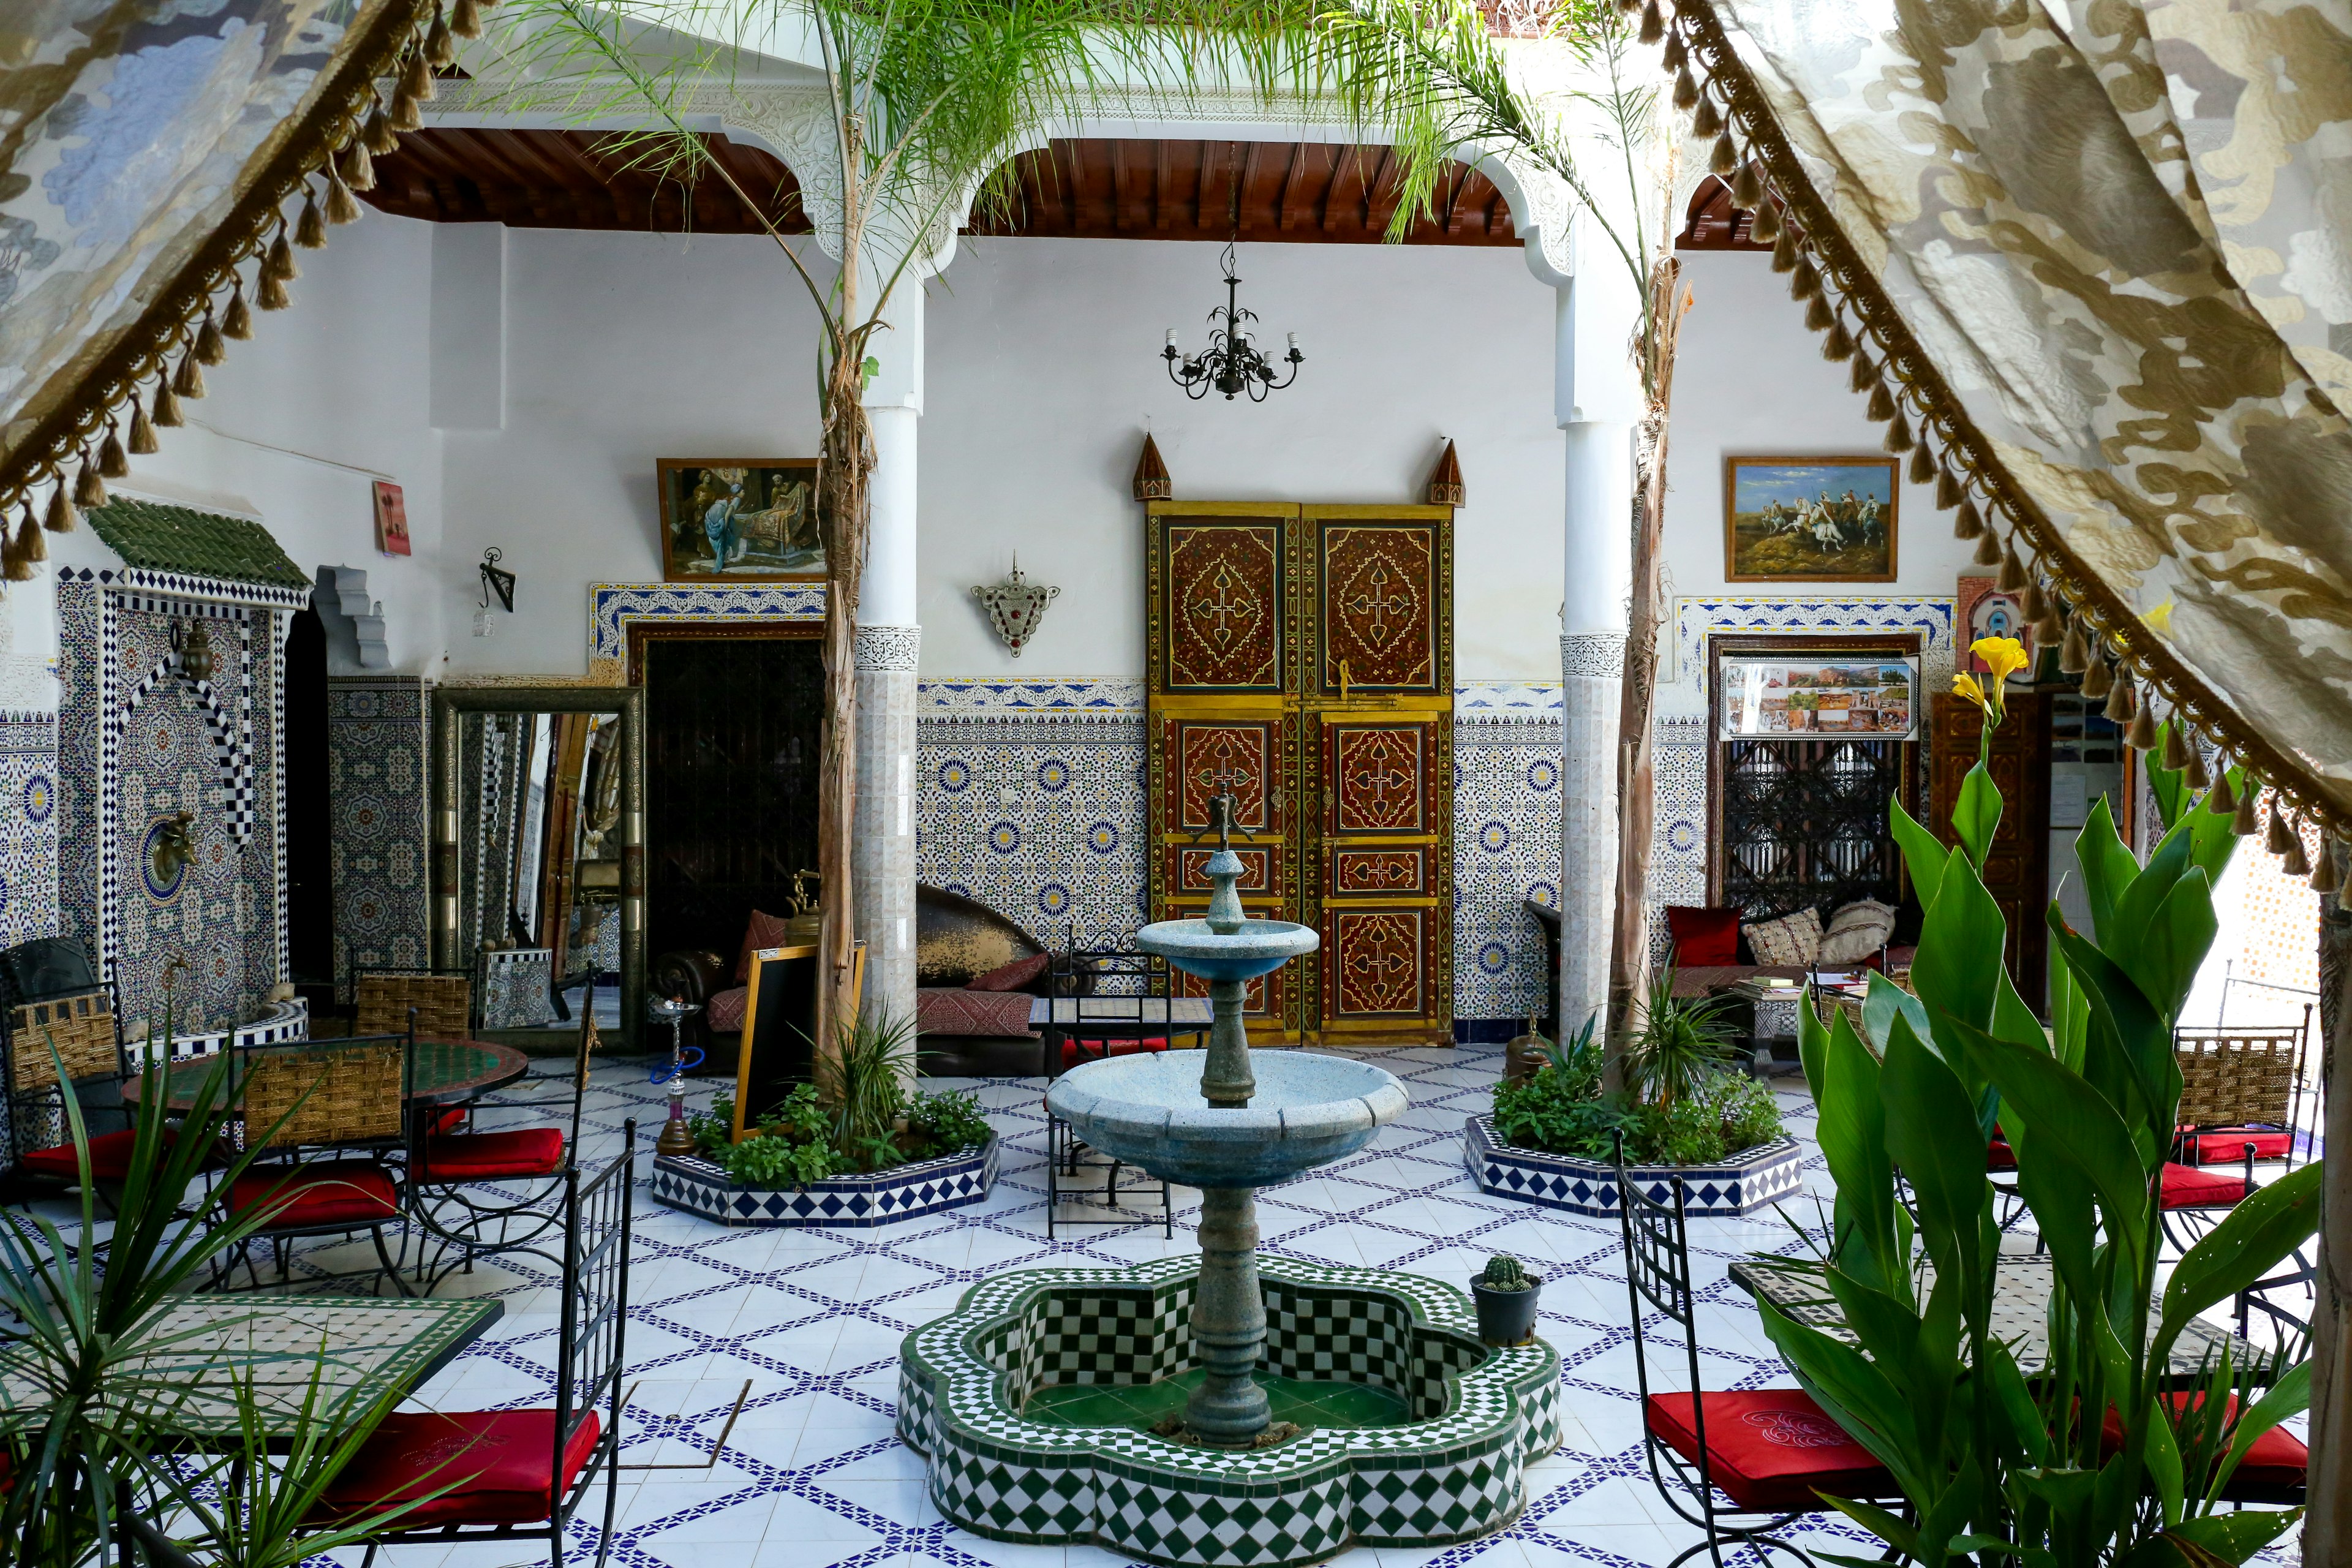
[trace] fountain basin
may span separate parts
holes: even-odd
[[[1272,971],[1294,957],[1316,951],[1320,937],[1314,928],[1295,922],[1246,919],[1234,932],[1220,933],[1204,919],[1158,921],[1141,928],[1134,938],[1139,950],[1166,957],[1175,967],[1210,981],[1246,981]]]
[[[1063,1075],[1048,1088],[1047,1106],[1089,1146],[1173,1182],[1197,1187],[1254,1187],[1273,1184],[1360,1150],[1408,1104],[1405,1089],[1393,1075],[1370,1063],[1295,1050],[1265,1050],[1247,1055],[1257,1089],[1248,1108],[1211,1107],[1201,1092],[1201,1056],[1192,1052],[1152,1053],[1087,1063]]]
[[[1117,1269],[1050,1268],[1013,1272],[971,1287],[952,1314],[911,1331],[903,1342],[898,1436],[925,1456],[930,1499],[954,1524],[992,1539],[1049,1544],[1094,1544],[1165,1568],[1279,1568],[1316,1562],[1352,1544],[1427,1547],[1475,1538],[1508,1525],[1525,1505],[1525,1466],[1559,1446],[1559,1359],[1548,1344],[1499,1348],[1480,1344],[1469,1300],[1450,1284],[1408,1274],[1261,1258],[1260,1279],[1269,1331],[1259,1371],[1279,1377],[1383,1392],[1402,1407],[1403,1421],[1378,1426],[1315,1425],[1298,1437],[1265,1449],[1233,1451],[1182,1446],[1119,1422],[1080,1427],[1025,1416],[1039,1392],[1077,1384],[1142,1389],[1182,1373],[1194,1358],[1189,1325],[1200,1259],[1181,1257]]]

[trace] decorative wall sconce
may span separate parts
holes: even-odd
[[[478,568],[482,584],[481,610],[488,611],[492,595],[497,597],[502,609],[510,614],[513,610],[513,598],[517,579],[513,573],[500,569],[496,563],[502,559],[502,552],[495,547],[487,548]]]
[[[1059,595],[1060,588],[1029,584],[1018,569],[1016,553],[1011,574],[1000,584],[975,586],[972,592],[986,609],[994,626],[1015,659],[1033,635],[1045,608]]]
[[[201,621],[190,621],[183,627],[181,623],[174,622],[172,637],[181,675],[192,682],[209,682],[215,674],[215,658],[206,629]]]

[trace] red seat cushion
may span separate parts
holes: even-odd
[[[456,1105],[437,1109],[428,1112],[428,1135],[435,1136],[455,1132],[465,1124],[470,1108],[464,1105]]]
[[[251,1167],[233,1182],[228,1198],[231,1213],[242,1213],[266,1202],[286,1205],[272,1215],[263,1229],[296,1228],[347,1223],[355,1226],[376,1224],[399,1216],[399,1198],[391,1178],[382,1167],[366,1160],[315,1163],[293,1170],[278,1164]]]
[[[1091,1040],[1065,1039],[1062,1047],[1062,1066],[1066,1069],[1082,1062],[1111,1057],[1163,1052],[1170,1048],[1170,1041],[1164,1037],[1149,1037],[1138,1039]]]
[[[2013,1147],[2003,1138],[1996,1137],[1989,1144],[1987,1166],[1989,1172],[2008,1172],[2018,1169]]]
[[[2305,1443],[2283,1428],[2274,1426],[2255,1439],[2224,1489],[2225,1498],[2242,1488],[2263,1489],[2300,1488],[2306,1484],[2309,1451]],[[2122,1449],[2124,1436],[2120,1415],[2110,1406],[2104,1425],[2103,1449],[2108,1456]],[[2186,1391],[2163,1394],[2177,1412],[2201,1405],[2201,1396]],[[2234,1417],[2240,1401],[2231,1394],[2226,1406],[2228,1415]]]
[[[2168,1210],[2188,1207],[2229,1207],[2246,1198],[2250,1189],[2242,1176],[2231,1176],[2175,1163],[2168,1163],[2162,1167],[2159,1198],[2160,1207]]]
[[[129,1129],[92,1136],[87,1141],[93,1180],[117,1182],[126,1179],[137,1133]],[[77,1146],[69,1142],[57,1146],[26,1152],[19,1159],[20,1167],[29,1174],[77,1183],[82,1173]]]
[[[1664,911],[1678,965],[1736,965],[1741,907],[1668,906]]]
[[[540,1127],[429,1139],[416,1179],[437,1183],[469,1182],[553,1174],[563,1166],[565,1136],[558,1128]]]
[[[527,1524],[551,1519],[556,1490],[568,1491],[593,1453],[602,1429],[597,1413],[587,1412],[565,1447],[560,1480],[554,1470],[555,1413],[553,1409],[439,1414],[394,1414],[371,1435],[325,1493],[321,1513],[342,1519],[454,1488],[389,1522],[394,1531],[452,1524]]]
[[[1712,1483],[1746,1511],[1767,1512],[1825,1510],[1818,1491],[1848,1498],[1882,1498],[1897,1494],[1894,1477],[1801,1389],[1705,1392],[1697,1396],[1707,1438],[1706,1467]],[[1701,1458],[1689,1394],[1653,1395],[1643,1405],[1648,1430],[1695,1465]]]
[[[2189,1164],[2242,1163],[2246,1144],[2252,1143],[2257,1162],[2287,1159],[2293,1146],[2294,1133],[2282,1130],[2249,1127],[2239,1129],[2206,1130],[2190,1134],[2186,1141]]]

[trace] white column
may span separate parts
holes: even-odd
[[[1570,1036],[1606,1004],[1618,850],[1616,777],[1620,710],[1631,582],[1634,423],[1639,405],[1638,384],[1625,350],[1636,298],[1622,268],[1586,249],[1577,278],[1558,289],[1555,411],[1565,436],[1565,510],[1562,627],[1563,721],[1560,1030]]]
[[[917,451],[922,394],[922,298],[919,284],[908,280],[892,295],[888,331],[875,334],[870,352],[881,365],[863,396],[872,425],[877,463],[871,477],[869,545],[861,584],[856,646],[858,687],[856,731],[857,773],[852,868],[856,932],[866,945],[863,1011],[911,1023],[916,999],[915,709],[920,634],[917,608]]]

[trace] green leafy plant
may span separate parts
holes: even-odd
[[[1510,1254],[1497,1254],[1490,1257],[1476,1281],[1490,1290],[1506,1291],[1518,1291],[1533,1288],[1538,1282],[1528,1274],[1519,1259]]]
[[[1604,1057],[1593,1018],[1550,1052],[1537,1071],[1519,1083],[1496,1086],[1492,1114],[1496,1133],[1506,1143],[1596,1161],[1612,1160],[1621,1133],[1629,1158],[1643,1163],[1711,1163],[1782,1135],[1778,1105],[1767,1086],[1726,1068],[1730,1059],[1723,1002],[1713,998],[1675,999],[1671,968],[1652,984],[1650,1012],[1628,1060],[1629,1093],[1612,1097],[1606,1092]]]
[[[910,1137],[919,1142],[919,1157],[934,1157],[984,1143],[992,1131],[979,1110],[975,1094],[971,1091],[939,1093],[918,1092],[908,1103],[906,1118]]]
[[[2016,1557],[2027,1565],[2241,1563],[2292,1525],[2300,1510],[2221,1512],[2220,1495],[2253,1439],[2306,1405],[2308,1366],[2251,1369],[2210,1360],[2176,1405],[2160,1397],[2173,1347],[2192,1320],[2264,1276],[2315,1229],[2324,1165],[2316,1162],[2260,1188],[2222,1217],[2159,1281],[2161,1175],[2173,1142],[2180,1085],[2170,1031],[2216,930],[2210,889],[2234,847],[2226,816],[2183,810],[2143,866],[2124,845],[2102,800],[2075,844],[2093,928],[2080,933],[2051,905],[2050,1021],[2046,1031],[2005,971],[2006,923],[1979,874],[2003,805],[1985,759],[2004,711],[2002,680],[2024,658],[2013,640],[1980,640],[1991,679],[1956,677],[1956,689],[1983,710],[1979,761],[1962,784],[1949,849],[1895,805],[1891,825],[1926,913],[1909,995],[1874,975],[1858,1033],[1842,1011],[1827,1026],[1801,1008],[1800,1043],[1836,1196],[1817,1272],[1858,1342],[1850,1344],[1760,1304],[1767,1330],[1806,1388],[1894,1473],[1908,1506],[1905,1515],[1862,1500],[1830,1500],[1908,1562],[1934,1564]],[[1985,1152],[1997,1120],[2017,1157],[2018,1186],[2053,1265],[2049,1365],[2021,1368],[1990,1323],[2000,1239]]]
[[[1731,1061],[1735,1029],[1726,1016],[1732,1004],[1728,997],[1714,996],[1677,998],[1674,994],[1677,972],[1671,963],[1651,978],[1646,1005],[1625,1058],[1626,1086],[1644,1103],[1664,1108],[1698,1090]]]
[[[817,1058],[817,1084],[821,1100],[828,1105],[834,1119],[832,1133],[835,1148],[863,1160],[866,1170],[881,1169],[900,1160],[893,1136],[907,1102],[907,1086],[913,1077],[915,1026],[913,1018],[898,1019],[885,1010],[836,1025],[834,1052]]]
[[[803,1187],[837,1173],[837,1167],[833,1147],[824,1141],[799,1142],[783,1135],[750,1136],[725,1148],[719,1161],[732,1180],[758,1187]]]

